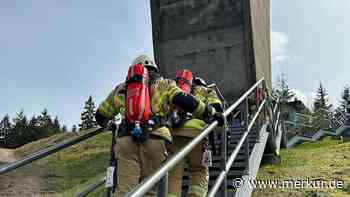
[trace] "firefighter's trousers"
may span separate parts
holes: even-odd
[[[122,197],[155,171],[156,171],[167,158],[167,153],[165,143],[165,141],[161,139],[155,139],[149,138],[146,142],[142,143],[133,140],[131,136],[125,136],[117,139],[116,151],[116,155],[118,164],[117,173],[117,189],[116,194],[118,197]],[[148,192],[146,196],[156,196],[156,187],[154,187],[153,190]]]
[[[209,172],[207,167],[203,167],[202,165],[203,143],[199,143],[186,157],[186,158],[178,163],[169,173],[169,178],[168,193],[167,197],[181,197],[182,187],[182,180],[185,168],[186,161],[188,162],[189,178],[189,184],[188,197],[202,197],[206,196],[208,190]],[[188,144],[194,138],[178,136],[173,136],[173,143],[170,147],[171,154],[175,154],[182,148]]]

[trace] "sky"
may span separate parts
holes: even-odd
[[[274,82],[281,73],[285,73],[290,87],[296,94],[298,98],[302,100],[310,107],[320,82],[322,83],[329,95],[330,102],[335,106],[339,104],[341,93],[343,86],[350,83],[350,70],[348,56],[350,40],[349,34],[350,30],[349,20],[350,14],[350,1],[346,0],[338,0],[334,1],[322,0],[271,0],[271,33],[273,70]]]
[[[92,95],[97,106],[105,98],[115,85],[125,79],[128,66],[136,54],[148,54],[153,56],[152,35],[149,4],[145,1],[134,0],[122,1],[109,0],[101,1],[22,1],[12,0],[2,2],[0,8],[0,93],[0,118],[8,113],[13,118],[22,108],[27,116],[38,115],[45,107],[53,116],[57,115],[69,128],[74,124],[78,124],[85,99]]]
[[[44,1],[34,0],[28,1],[10,0],[1,2],[0,12],[0,119],[7,113],[13,118],[22,108],[27,116],[38,115],[46,107],[53,116],[58,116],[61,121],[70,128],[74,124],[78,124],[85,100],[92,95],[97,106],[106,97],[116,84],[124,80],[128,66],[134,57],[140,54],[147,54],[153,57],[152,34],[149,1],[132,0],[124,1],[107,0],[101,1],[66,0],[58,1]],[[273,74],[275,83],[279,74],[283,72],[287,77],[290,86],[296,93],[298,97],[310,105],[320,80],[329,93],[331,102],[337,105],[342,87],[350,81],[347,50],[350,45],[350,25],[348,24],[350,1],[346,0],[331,1],[327,0],[271,0],[271,31]]]

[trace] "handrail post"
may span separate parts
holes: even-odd
[[[257,119],[257,130],[256,132],[257,136],[255,142],[258,143],[260,142],[260,131],[261,115],[260,113]],[[261,90],[257,89],[257,95],[258,93],[257,98],[256,96],[257,100],[256,111],[258,111],[260,104],[260,96],[262,96],[258,94],[263,94],[262,93],[261,89],[259,89]],[[261,92],[258,92],[259,91]]]
[[[275,130],[276,116],[275,109],[278,104],[277,101],[274,107],[273,105],[272,112],[272,129],[273,129],[272,131],[275,135]]]
[[[262,92],[264,93],[263,97],[264,95],[264,99],[268,100],[269,95],[266,85],[265,81],[263,81],[262,84]],[[266,122],[266,117],[270,115],[267,114],[269,113],[268,110],[267,106],[269,105],[265,105],[264,110],[265,108],[264,112],[265,110],[264,117],[264,118]]]
[[[277,132],[279,132],[278,129],[281,124],[281,121],[283,117],[282,110],[282,104],[279,104],[278,108],[278,112],[279,116],[277,122],[278,120]]]
[[[248,135],[245,141],[245,148],[246,162],[246,166],[247,166],[244,172],[245,175],[248,175],[249,173],[249,169],[250,171],[249,166],[249,132]],[[248,96],[245,100],[245,113],[246,111],[245,120],[246,118],[245,125],[245,132],[248,132],[249,118],[249,109]]]
[[[279,116],[278,118],[279,114],[278,112],[279,110],[280,104],[281,103],[277,102],[275,107],[274,114],[274,120],[273,129],[274,137],[276,138],[278,133],[277,129],[278,131],[277,124],[278,126]]]
[[[226,169],[227,157],[227,134],[228,128],[227,124],[224,124],[224,128],[223,133],[221,136],[221,143],[222,143],[220,147],[221,147],[220,156],[221,154],[221,164],[220,168],[222,171]],[[225,174],[224,179],[221,185],[220,192],[220,196],[222,197],[226,197],[227,195],[227,174],[226,176]],[[212,132],[214,132],[213,130]]]
[[[275,142],[277,138],[277,136],[278,138],[280,133],[279,132],[280,118],[281,118],[280,109],[281,105],[278,105],[276,112],[277,113],[276,118],[276,122],[274,128],[275,126]]]
[[[159,187],[157,197],[166,197],[168,193],[168,177],[169,173],[165,173],[167,174],[159,181]]]

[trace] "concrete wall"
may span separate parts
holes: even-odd
[[[204,78],[208,81],[217,83],[220,89],[224,92],[224,96],[229,100],[235,99],[251,86],[256,80],[257,75],[254,61],[266,61],[260,57],[260,53],[253,50],[253,43],[252,32],[257,32],[266,23],[259,23],[257,20],[258,27],[252,30],[250,20],[258,15],[251,16],[249,10],[251,9],[249,1],[239,0],[151,0],[154,50],[156,62],[159,66],[162,73],[167,77],[174,78],[176,70],[182,68],[191,68],[194,74]],[[265,41],[260,44],[260,48],[267,47]],[[256,9],[260,9],[261,4],[256,4]],[[259,68],[269,63],[258,64]],[[258,36],[255,36],[254,40],[262,39]],[[260,69],[264,72],[269,69]],[[254,53],[259,55],[254,58]]]
[[[254,51],[255,57],[254,58],[256,70],[256,75],[259,80],[263,75],[271,88],[271,57],[270,26],[270,0],[250,0],[250,9],[252,32]]]

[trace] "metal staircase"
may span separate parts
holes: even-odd
[[[257,128],[253,128],[252,133],[249,133],[248,137],[249,141],[249,157],[246,156],[247,152],[246,147],[241,147],[236,158],[227,175],[227,184],[228,196],[232,196],[235,192],[235,188],[233,183],[236,178],[240,178],[247,174],[249,170],[247,169],[248,161],[252,153],[253,149],[256,144],[257,140],[257,131],[256,133]],[[227,142],[227,157],[229,157],[235,149],[237,145],[245,131],[245,129],[241,128],[239,129],[234,129],[230,130],[231,136]],[[209,182],[209,189],[213,186],[214,181],[217,179],[220,172],[220,168],[215,168],[211,167],[210,170],[210,178],[211,182]],[[216,165],[220,167],[220,158],[216,157],[214,161]],[[221,140],[218,140],[217,143],[221,144]]]
[[[312,142],[317,141],[323,137],[326,136],[339,136],[345,131],[350,128],[350,127],[346,125],[347,116],[349,116],[348,114],[341,110],[337,109],[332,113],[330,115],[330,119],[328,120],[329,124],[329,128],[323,128],[319,126],[319,122],[321,121],[316,119],[318,118],[312,117],[314,123],[307,125],[296,122],[285,121],[284,124],[290,124],[299,125],[299,127],[306,128],[310,128],[314,130],[311,132],[307,132],[306,134],[302,135],[296,135],[289,139],[287,143],[287,148],[290,148],[302,143],[307,142]],[[298,116],[304,117],[308,115],[301,114],[298,114]],[[299,117],[298,120],[300,120]]]
[[[323,137],[326,136],[337,136],[342,134],[345,130],[350,128],[349,126],[342,125],[334,131],[330,131],[324,130],[322,129],[318,131],[311,136],[305,137],[307,136],[297,136],[299,135],[292,137],[289,141],[288,139],[287,148],[290,148],[296,145],[306,142],[312,142],[317,141]]]

